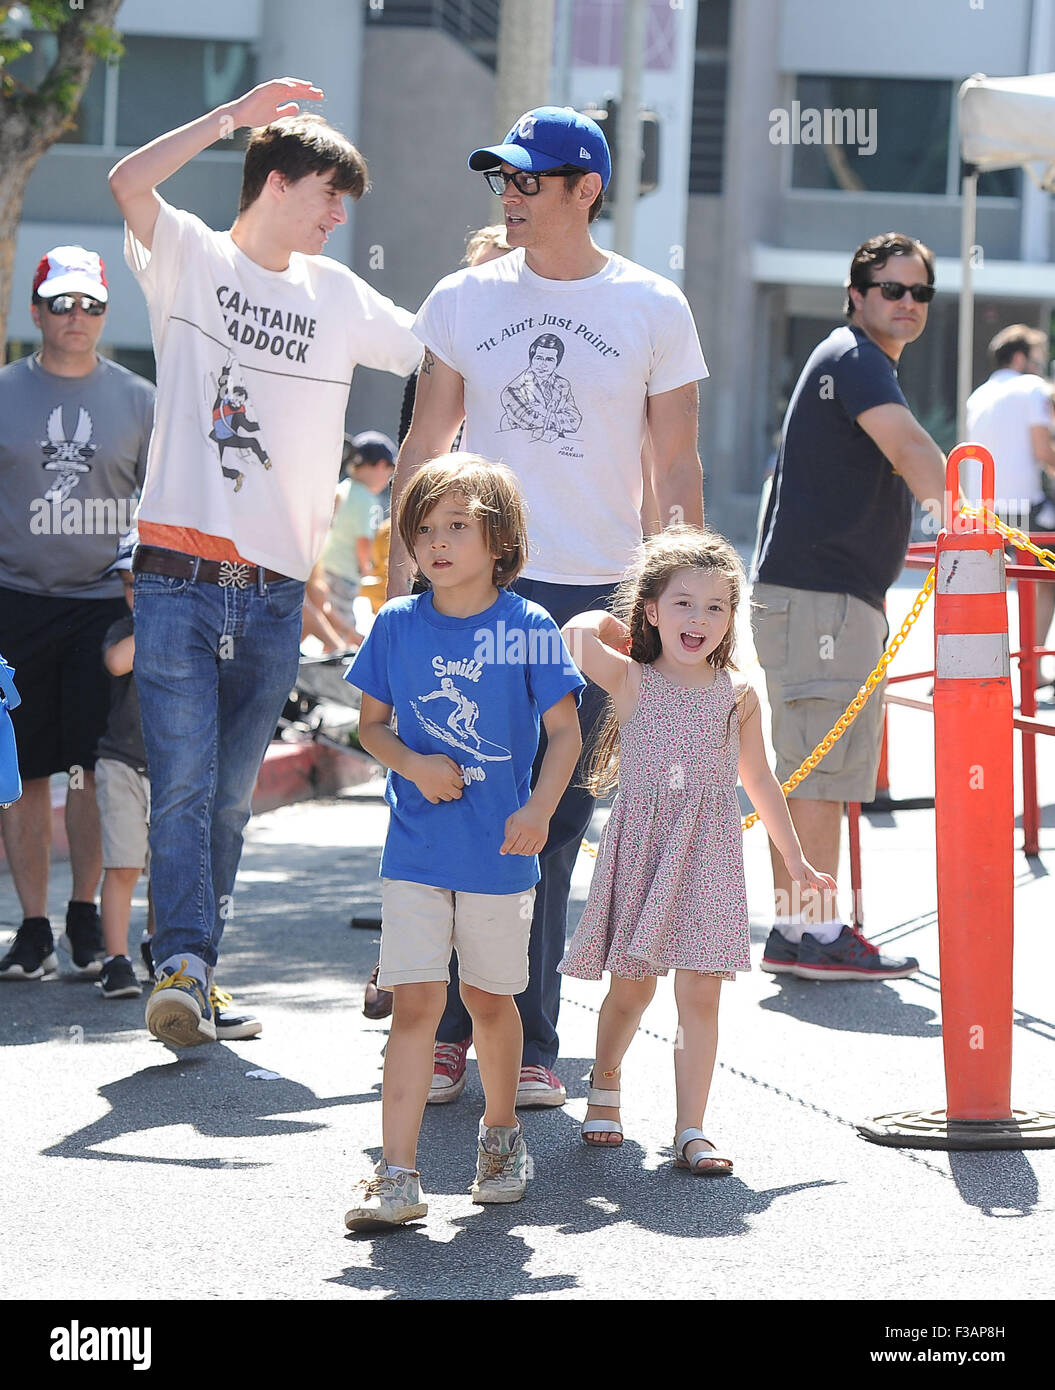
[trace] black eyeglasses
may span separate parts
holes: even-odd
[[[904,285],[899,282],[870,282],[862,288],[865,293],[872,288],[879,288],[884,299],[891,302],[900,301],[906,293],[910,294],[914,301],[920,303],[928,303],[933,299],[935,292],[934,286],[930,285],[917,284],[912,286]]]
[[[95,317],[103,315],[106,311],[106,304],[86,295],[62,294],[44,300],[51,315],[62,316],[72,313],[75,307],[79,306],[86,315]]]
[[[532,197],[541,191],[541,179],[545,177],[586,172],[574,166],[563,165],[556,168],[536,173],[525,171],[514,171],[508,174],[498,169],[486,171],[483,175],[492,191],[502,197],[510,181],[521,194]]]

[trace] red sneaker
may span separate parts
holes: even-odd
[[[460,1095],[465,1086],[467,1053],[472,1043],[471,1036],[460,1043],[435,1043],[434,1048],[434,1069],[432,1082],[427,1099],[427,1104],[441,1104],[453,1101]]]
[[[546,1107],[562,1106],[566,1100],[566,1090],[558,1077],[549,1069],[540,1065],[526,1065],[521,1068],[515,1104],[517,1108]]]

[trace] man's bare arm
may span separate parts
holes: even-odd
[[[944,505],[946,461],[945,456],[934,441],[905,406],[897,403],[889,403],[868,409],[857,417],[857,423],[865,431],[904,480],[919,502],[930,509],[937,509],[935,514],[941,518]]]
[[[702,469],[697,445],[699,399],[698,384],[694,382],[674,390],[649,397],[647,403],[648,433],[652,456],[652,485],[660,523],[664,527],[680,522],[702,527],[704,517]]]
[[[150,250],[158,210],[157,187],[217,140],[244,126],[263,126],[280,117],[297,113],[299,100],[321,100],[323,92],[309,82],[290,78],[282,78],[261,84],[237,100],[221,106],[192,122],[161,136],[122,159],[109,173],[109,185],[125,221],[138,241]]]
[[[388,568],[388,599],[409,593],[411,579],[411,562],[396,525],[400,496],[414,474],[425,462],[448,452],[464,416],[464,379],[426,348],[418,374],[411,426],[400,450],[392,485],[392,521]]]

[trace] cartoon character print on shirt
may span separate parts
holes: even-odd
[[[83,407],[78,408],[77,425],[71,438],[65,435],[62,406],[56,406],[48,415],[45,428],[47,438],[39,441],[44,456],[43,469],[57,474],[44,496],[51,503],[61,503],[67,499],[79,481],[80,476],[91,471],[90,460],[97,451],[97,445],[91,442],[93,429],[91,414]]]
[[[432,662],[433,673],[439,678],[439,687],[412,699],[411,705],[422,728],[431,736],[480,763],[508,761],[512,755],[510,749],[482,737],[475,728],[480,715],[480,705],[455,684],[454,676],[458,675],[469,681],[478,681],[484,666],[479,660],[448,661],[437,655]],[[460,764],[464,784],[486,780],[486,773],[482,767]],[[422,707],[436,701],[444,702],[440,707],[426,711]]]
[[[229,357],[216,382],[215,394],[211,406],[212,427],[207,436],[217,444],[223,476],[234,481],[234,493],[240,491],[244,481],[244,472],[224,464],[225,449],[232,449],[241,454],[251,453],[266,470],[271,468],[271,460],[258,438],[254,437],[259,430],[259,423],[249,418],[250,403],[247,390],[237,371],[237,365],[233,357]]]
[[[532,440],[548,442],[574,434],[582,425],[582,415],[575,402],[570,382],[556,372],[565,352],[564,342],[554,333],[544,333],[535,338],[528,350],[528,366],[502,390],[500,398],[504,413],[500,425],[501,430],[521,429],[530,431]]]

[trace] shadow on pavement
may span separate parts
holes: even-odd
[[[936,1038],[941,1036],[941,1027],[935,1011],[925,1006],[908,1003],[889,984],[867,981],[809,981],[786,976],[776,976],[777,992],[760,1001],[759,1008],[833,1030],[885,1035]]]
[[[177,1151],[159,1156],[99,1150],[99,1146],[139,1132],[174,1126],[190,1126],[201,1136],[226,1139],[295,1135],[325,1128],[321,1122],[292,1120],[284,1117],[295,1111],[307,1112],[366,1102],[376,1103],[375,1093],[318,1098],[308,1087],[283,1077],[267,1081],[245,1075],[254,1066],[219,1043],[142,1070],[99,1088],[98,1093],[112,1105],[109,1113],[42,1151],[43,1156],[179,1165],[196,1168],[254,1168],[268,1165],[240,1159],[198,1158]]]
[[[521,1112],[534,1172],[523,1203],[475,1209],[450,1221],[435,1213],[424,1222],[386,1232],[346,1236],[350,1244],[369,1247],[370,1264],[349,1267],[329,1282],[364,1291],[385,1290],[388,1299],[506,1299],[525,1294],[552,1293],[579,1287],[574,1274],[533,1275],[527,1267],[534,1255],[532,1246],[512,1229],[541,1228],[567,1235],[586,1234],[627,1224],[654,1233],[694,1240],[744,1235],[750,1218],[765,1213],[776,1199],[834,1182],[818,1180],[756,1191],[737,1176],[712,1179],[691,1176],[665,1161],[653,1169],[645,1149],[631,1139],[612,1152],[597,1152],[581,1144],[578,1120],[562,1108]],[[456,1104],[426,1109],[419,1152],[424,1197],[464,1197],[474,1174],[476,1130],[483,1103],[477,1074],[471,1066],[466,1091]],[[573,1099],[584,1094],[587,1059],[559,1058],[557,1068]],[[380,1149],[368,1151],[376,1163]],[[430,1221],[440,1237],[430,1237]]]
[[[951,1172],[962,1199],[986,1216],[999,1219],[1018,1218],[1031,1215],[1039,1195],[1039,1186],[1036,1175],[1025,1153],[1017,1150],[974,1152],[951,1151],[949,1155]]]

